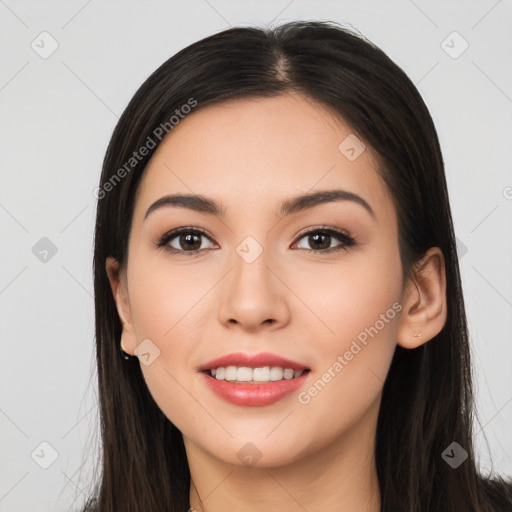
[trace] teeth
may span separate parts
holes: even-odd
[[[254,381],[261,382],[266,382],[270,380],[270,367],[266,367],[253,369],[253,373],[252,378]]]
[[[286,379],[290,379],[294,377],[294,373],[295,373],[293,369],[285,369],[283,372],[283,377]]]
[[[237,367],[233,366],[227,366],[225,370],[225,380],[227,380],[232,381],[237,380]]]
[[[224,380],[232,382],[259,383],[257,382],[270,382],[279,381],[284,379],[287,380],[298,377],[302,374],[304,370],[294,370],[290,368],[272,367],[267,366],[255,368],[245,367],[228,366],[228,367],[221,367],[210,370],[212,377],[214,377],[218,380]]]

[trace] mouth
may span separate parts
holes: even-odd
[[[311,370],[307,368],[303,369],[296,369],[287,367],[271,366],[254,367],[229,365],[231,366],[220,367],[203,370],[203,373],[212,378],[221,381],[226,381],[235,384],[262,384],[296,379],[302,375],[310,372]]]
[[[268,352],[263,352],[255,354],[251,354],[243,352],[237,352],[218,357],[205,363],[198,368],[199,371],[207,371],[213,377],[219,380],[226,380],[247,382],[253,380],[257,382],[271,382],[277,380],[296,378],[296,371],[300,371],[311,370],[307,366],[293,360]]]
[[[216,361],[214,365],[202,367],[199,373],[203,375],[203,382],[212,392],[225,401],[237,406],[250,407],[262,407],[272,405],[296,392],[308,382],[310,378],[311,369],[299,365],[292,369],[288,363],[281,366],[264,365],[260,360],[251,367],[247,364],[238,366],[232,364],[221,366]]]

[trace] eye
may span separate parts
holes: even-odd
[[[157,248],[163,248],[167,251],[173,253],[181,253],[189,255],[197,254],[203,250],[214,247],[205,247],[201,238],[208,239],[211,243],[212,239],[202,229],[191,227],[181,227],[164,234],[156,244]],[[331,227],[320,227],[308,231],[301,234],[299,240],[305,239],[314,248],[310,249],[299,247],[299,249],[309,252],[314,252],[322,254],[329,253],[341,250],[347,250],[347,248],[356,244],[356,240],[346,231]],[[330,247],[333,239],[339,242],[338,246]]]
[[[177,253],[196,254],[205,248],[201,240],[201,237],[211,240],[204,231],[198,228],[186,227],[182,227],[171,231],[163,235],[160,240],[156,243],[157,247],[162,248],[172,253]]]
[[[305,239],[314,249],[309,249],[299,248],[308,252],[329,253],[341,250],[347,250],[348,247],[355,245],[356,241],[348,232],[331,227],[321,227],[308,231],[300,236],[299,240]],[[331,243],[333,239],[337,240],[341,243],[334,247],[330,247]]]

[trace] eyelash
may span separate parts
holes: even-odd
[[[297,249],[309,253],[326,254],[336,252],[342,250],[348,251],[348,247],[354,246],[357,242],[355,237],[351,236],[348,232],[336,228],[324,226],[300,233],[295,243],[310,235],[318,233],[334,237],[342,244],[326,250],[304,249]],[[155,245],[159,248],[174,254],[181,253],[189,255],[195,255],[206,249],[200,249],[192,251],[188,251],[171,248],[168,244],[171,240],[182,234],[196,234],[203,235],[211,241],[213,241],[203,229],[192,227],[181,227],[170,231],[163,235]]]

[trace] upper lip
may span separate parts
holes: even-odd
[[[258,368],[267,366],[274,367],[288,368],[296,370],[306,370],[308,367],[292,360],[284,358],[276,354],[265,352],[254,354],[248,354],[240,352],[225,355],[210,361],[200,366],[199,371],[205,371],[222,367],[232,366]]]

